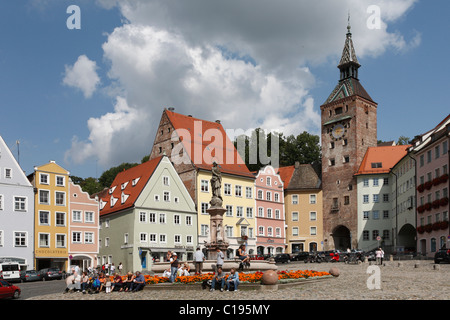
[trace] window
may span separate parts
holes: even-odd
[[[371,167],[374,168],[382,168],[382,164],[381,162],[377,162],[375,163],[371,163]]]
[[[232,205],[226,205],[226,216],[231,217],[233,216],[233,209]]]
[[[206,224],[202,224],[201,227],[201,236],[207,236],[209,233],[209,226]]]
[[[383,181],[383,185],[389,185],[389,178],[384,178]]]
[[[363,211],[363,218],[364,220],[368,220],[369,218],[369,211]]]
[[[166,234],[160,234],[159,237],[159,242],[161,243],[165,243],[167,242],[166,238],[167,240]]]
[[[5,168],[5,178],[9,179],[12,178],[12,169],[8,168]]]
[[[309,196],[309,200],[310,204],[316,204],[316,195],[312,194],[310,195]]]
[[[275,212],[275,219],[280,219],[281,218],[280,214],[280,210],[278,209],[276,209]]]
[[[263,207],[259,207],[258,210],[258,217],[264,217],[264,208]]]
[[[174,235],[174,243],[177,244],[181,244],[181,235]]]
[[[192,224],[192,216],[188,215],[185,217],[185,222],[187,226],[191,226]]]
[[[268,177],[267,176],[266,181],[267,186],[271,186],[271,179],[272,178]]]
[[[39,225],[49,225],[49,218],[50,212],[46,211],[39,211]]]
[[[148,222],[147,221],[147,216],[146,212],[139,212],[139,222],[144,223]]]
[[[90,232],[85,232],[84,237],[85,235],[84,239],[84,243],[87,244],[93,244],[94,242],[94,233]]]
[[[201,192],[209,192],[209,187],[208,180],[201,180]]]
[[[273,235],[273,228],[272,227],[268,227],[267,230],[267,236],[272,237]]]
[[[56,217],[56,221],[55,225],[58,226],[65,226],[66,224],[66,218],[65,220],[66,214],[63,212],[57,212],[55,213]]]
[[[333,158],[334,159],[329,159],[329,166],[334,166],[335,164],[335,159]]]
[[[226,226],[225,230],[226,234],[227,237],[229,238],[233,236],[233,227],[231,226]]]
[[[363,181],[363,185],[364,187],[368,187],[369,185],[369,179],[368,178],[364,178]]]
[[[85,223],[94,223],[94,212],[90,211],[86,211],[85,214]]]
[[[49,183],[49,176],[50,175],[41,173],[39,174],[40,180],[40,184],[44,184],[48,185]]]
[[[82,236],[81,232],[72,232],[72,243],[81,243],[81,236]]]
[[[253,207],[247,207],[246,210],[247,218],[253,218]]]
[[[26,247],[27,245],[27,233],[25,232],[14,232],[14,239],[15,247]]]
[[[149,216],[149,222],[152,223],[156,223],[156,213],[150,213]]]
[[[438,159],[440,156],[440,147],[438,144],[435,148],[435,159]]]
[[[176,214],[174,216],[174,224],[176,225],[180,225],[181,223],[180,219],[180,215]]]
[[[267,201],[271,201],[271,193],[272,192],[268,191],[266,193],[266,199]]]
[[[274,193],[274,200],[275,202],[279,202],[279,194],[278,193]]]
[[[140,240],[141,243],[146,243],[147,241],[147,233],[141,233],[139,234]]]
[[[56,186],[65,186],[65,177],[63,176],[56,176]]]
[[[374,220],[378,220],[379,218],[379,211],[377,210],[373,210],[372,212],[373,218]]]
[[[430,163],[432,160],[432,154],[431,150],[428,150],[427,153],[427,163]]]
[[[309,217],[310,215],[310,221],[316,221],[317,219],[317,213],[315,212],[310,212]]]
[[[344,205],[349,205],[350,204],[349,197],[350,196],[344,196]]]
[[[298,227],[293,227],[292,230],[292,236],[298,236]]]
[[[263,200],[263,191],[262,190],[258,190],[258,191],[257,195],[258,193],[258,198],[259,200]]]
[[[422,155],[424,154],[420,155],[419,161],[420,167],[423,167],[424,165],[424,155]]]
[[[292,204],[298,204],[298,195],[293,195],[291,196]]]
[[[225,183],[224,186],[224,195],[232,196],[231,195],[231,184]]]
[[[373,201],[374,203],[378,203],[379,201],[379,195],[377,194],[373,194]]]
[[[149,235],[149,242],[152,243],[156,243],[157,241],[157,234],[152,233],[150,234]]]
[[[369,195],[365,194],[364,196],[363,194],[363,203],[369,203]]]
[[[168,191],[164,191],[163,194],[163,200],[166,202],[170,202],[170,192]]]
[[[264,227],[263,226],[259,226],[258,229],[258,235],[260,236],[264,236]]]
[[[310,235],[317,235],[317,227],[310,227]]]
[[[40,233],[39,236],[39,247],[48,247],[50,246],[49,239],[49,234],[44,233]]]
[[[363,232],[363,239],[364,241],[368,241],[369,239],[369,231],[365,230]]]
[[[126,233],[124,235],[124,244],[128,244],[129,240],[129,235],[130,234]],[[106,238],[105,241],[105,246],[109,246],[109,238]]]
[[[267,208],[267,218],[272,218],[272,209],[271,208]]]
[[[0,195],[0,210],[3,210],[3,195]]]
[[[298,218],[298,212],[293,212],[291,213],[292,221],[298,221],[299,216]]]
[[[192,245],[193,243],[193,236],[191,235],[187,235],[186,238],[186,244],[188,245]]]
[[[372,233],[372,240],[377,240],[377,238],[379,235],[379,231],[377,230],[373,230]]]
[[[239,206],[237,206],[236,209],[236,217],[243,217],[243,207]]]
[[[379,186],[379,179],[377,178],[373,178],[373,186]]]
[[[383,219],[389,219],[389,210],[384,210],[383,213]]]
[[[15,196],[14,199],[14,205],[15,211],[25,211],[27,210],[26,205],[26,199],[25,197]]]
[[[208,203],[201,203],[201,213],[204,214],[208,214],[208,212],[206,211],[208,208]]]
[[[251,200],[252,196],[252,187],[246,187],[246,198],[250,198]]]
[[[169,186],[169,177],[167,176],[163,176],[163,185],[168,186]]]
[[[236,185],[235,188],[235,196],[240,197],[242,197],[242,187],[238,185]]]
[[[164,213],[160,213],[159,216],[159,223],[161,224],[165,224],[166,222],[166,214]]]
[[[49,204],[50,202],[49,195],[49,191],[47,190],[39,190],[39,204]]]
[[[55,204],[59,206],[65,206],[65,193],[63,192],[55,192]]]
[[[350,157],[347,155],[346,154],[343,158],[343,163],[349,163],[350,161]]]
[[[57,234],[56,237],[56,247],[59,248],[65,248],[66,246],[66,235],[64,234]]]
[[[72,211],[72,221],[75,222],[82,222],[82,212],[77,210],[73,210],[75,211]]]

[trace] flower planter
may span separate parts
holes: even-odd
[[[423,234],[425,232],[425,228],[423,226],[419,226],[418,228],[417,226],[417,231],[419,234]]]
[[[441,229],[441,222],[436,222],[432,224],[432,229],[433,231],[437,231]]]
[[[444,197],[446,198],[441,198],[439,201],[440,206],[447,206],[449,201],[448,197]]]
[[[419,206],[417,209],[418,213],[420,213],[420,214],[424,212],[425,210],[425,206],[423,205]]]
[[[427,233],[431,233],[433,229],[432,224],[428,224],[424,226],[424,228]]]
[[[449,223],[448,221],[444,221],[440,222],[440,228],[441,230],[445,230],[448,229]]]
[[[420,184],[417,188],[417,190],[420,194],[421,193],[425,190],[425,188],[424,184]]]
[[[427,203],[424,205],[425,209],[425,210],[430,211],[431,211],[432,207],[432,204],[431,203]]]
[[[424,184],[425,189],[429,190],[431,189],[433,185],[432,181],[429,181]]]
[[[439,208],[440,204],[440,200],[436,200],[432,202],[432,208],[436,209]]]

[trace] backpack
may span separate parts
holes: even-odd
[[[93,285],[92,283],[93,288],[99,288],[101,285],[99,280],[97,279],[99,278],[96,278],[93,283]]]

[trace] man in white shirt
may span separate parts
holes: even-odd
[[[197,249],[195,253],[194,254],[194,258],[195,270],[196,270],[195,274],[202,274],[203,262],[205,261],[205,257],[203,252],[200,249],[200,247],[197,247]]]

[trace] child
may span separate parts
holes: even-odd
[[[106,293],[110,293],[111,291],[111,281],[110,276],[107,276],[106,279],[105,289]]]

